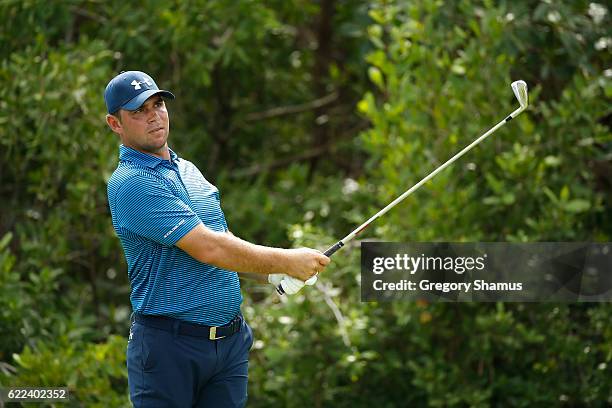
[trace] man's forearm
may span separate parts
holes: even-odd
[[[279,248],[267,247],[253,244],[236,237],[231,234],[212,231],[201,225],[194,229],[177,242],[177,246],[199,261],[237,272],[247,272],[260,274],[285,273],[291,264],[287,250]]]
[[[266,274],[255,273],[249,272],[238,272],[239,276],[241,279],[245,279],[255,281],[259,283],[268,283],[268,279]],[[234,237],[234,235],[229,229],[225,232],[233,237]]]
[[[252,273],[261,274],[282,273],[286,271],[288,262],[286,250],[279,248],[268,247],[254,244],[248,242],[229,234],[221,234],[210,254],[210,263],[223,268],[242,273]]]
[[[286,249],[263,246],[250,243],[225,232],[215,232],[200,223],[179,240],[176,245],[181,249],[198,261],[237,272],[246,272],[257,273],[266,275],[283,273],[304,281],[323,270],[330,260],[323,254],[317,250],[306,248]]]

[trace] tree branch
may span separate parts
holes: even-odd
[[[242,169],[238,169],[229,176],[233,179],[251,177],[270,170],[289,165],[293,163],[314,158],[326,153],[333,147],[341,141],[368,127],[368,122],[362,121],[348,131],[342,133],[331,142],[323,145],[312,148],[295,155],[279,159],[270,163],[263,164],[259,164]]]
[[[254,176],[260,173],[268,171],[279,167],[283,167],[292,163],[295,162],[307,160],[325,153],[330,146],[330,144],[311,149],[299,154],[280,159],[267,164],[260,164],[236,171],[231,177],[234,178],[240,178]]]
[[[266,111],[247,114],[245,117],[245,122],[251,122],[261,120],[270,119],[270,118],[294,114],[316,109],[331,103],[338,98],[338,92],[333,92],[325,96],[306,103],[297,105],[276,107]]]
[[[350,348],[352,345],[346,329],[346,325],[345,318],[342,313],[340,309],[334,301],[330,293],[332,288],[330,284],[324,284],[320,281],[317,281],[316,286],[323,294],[325,302],[328,306],[336,319],[338,324],[338,328],[345,346]]]

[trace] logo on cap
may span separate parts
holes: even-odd
[[[141,81],[139,81],[133,80],[130,85],[134,86],[134,90],[138,90],[142,88],[141,87],[140,85],[144,83],[145,84],[149,87],[153,84],[152,83],[149,79],[145,78]]]

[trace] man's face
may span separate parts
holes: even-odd
[[[167,140],[169,133],[169,119],[167,110],[164,102],[161,96],[157,95],[153,95],[145,101],[139,109],[133,111],[129,111],[121,109],[119,112],[120,120],[111,115],[107,115],[107,122],[111,129],[120,136],[121,141],[124,145],[135,149],[142,152],[152,154],[161,157],[167,146]]]

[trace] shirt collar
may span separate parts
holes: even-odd
[[[168,147],[169,152],[171,157],[171,163],[175,163],[179,158],[178,156],[173,150]]]
[[[134,149],[121,144],[119,148],[119,159],[123,161],[127,161],[132,162],[149,167],[150,168],[154,168],[160,164],[164,162],[168,162],[167,160],[148,154],[138,151]],[[179,158],[177,154],[169,148],[168,148],[171,158],[169,163],[175,163]]]

